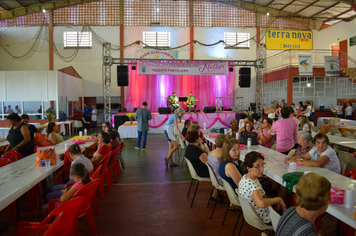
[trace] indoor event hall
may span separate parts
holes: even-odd
[[[316,0],[0,0],[0,235],[108,235],[141,236],[162,235],[173,236],[288,235],[356,236],[356,44],[356,0]]]

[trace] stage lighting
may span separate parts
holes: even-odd
[[[229,70],[231,72],[235,71],[234,70],[233,67],[230,67]]]
[[[131,68],[132,70],[136,70],[136,66],[132,66]]]

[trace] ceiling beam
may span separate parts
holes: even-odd
[[[352,4],[356,4],[356,0],[334,0],[341,3],[350,4],[351,5]]]
[[[24,5],[20,2],[18,0],[14,0],[23,7],[25,7],[25,5]]]
[[[31,6],[22,7],[11,10],[9,10],[5,8],[4,9],[8,10],[5,12],[1,12],[0,15],[0,20],[2,20],[14,18],[20,16],[41,12],[43,9],[48,10],[52,10],[60,8],[68,7],[70,6],[84,4],[84,3],[97,2],[101,0],[55,0],[47,2],[43,2],[43,4],[40,0],[36,0],[41,3],[37,4],[29,5]]]
[[[291,2],[287,4],[283,7],[280,9],[279,10],[281,11],[296,1],[294,0],[292,1]]]
[[[332,20],[336,19],[340,16],[351,11],[352,11],[352,9],[348,9],[348,10],[341,13],[332,17],[332,18],[327,19],[329,20],[324,21],[324,23],[325,23]]]
[[[273,0],[271,1],[267,4],[264,6],[267,7],[275,1],[276,0]]]
[[[339,4],[339,2],[338,2],[336,3],[335,3],[331,5],[328,7],[327,7],[320,11],[316,13],[309,17],[313,17],[331,8]]]
[[[317,0],[313,2],[300,10],[296,12],[298,14],[306,9],[311,6],[320,1],[318,0]]]

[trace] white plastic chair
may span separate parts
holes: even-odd
[[[188,199],[189,195],[192,186],[196,181],[197,183],[197,184],[192,201],[190,208],[191,207],[192,209],[193,204],[196,194],[200,181],[211,182],[210,176],[209,178],[207,178],[198,176],[191,162],[185,157],[184,158],[188,166],[189,172],[190,170],[191,178],[192,178],[190,186],[188,192],[187,197]]]
[[[180,162],[181,155],[186,148],[185,141],[184,143],[182,139],[178,134],[176,138],[179,145],[178,154],[178,162]]]
[[[287,155],[287,156],[292,157],[296,150],[297,149],[294,149],[290,150],[288,154]]]
[[[353,138],[353,134],[349,131],[344,131],[344,137],[351,138]]]
[[[83,125],[81,121],[75,121],[75,122],[73,126],[75,132],[75,129],[82,129],[83,127]]]
[[[235,191],[231,186],[226,180],[222,179],[222,180],[224,184],[225,190],[228,196],[230,203],[231,203],[237,206],[241,206],[240,202],[238,198],[238,195],[236,195]],[[240,209],[239,213],[232,235],[234,235],[241,215],[242,213],[242,211]],[[223,226],[229,209],[230,204],[228,204],[227,207],[224,218],[222,224]]]
[[[225,187],[220,185],[211,166],[207,163],[206,164],[208,168],[211,181],[212,185],[217,189],[218,194],[218,198],[217,200],[221,199],[220,196],[220,191],[225,191]],[[215,202],[213,210],[211,214],[210,218],[211,220],[214,213],[217,203],[218,202]],[[209,205],[210,200],[208,203],[208,207]]]
[[[346,164],[346,170],[344,171],[349,171],[347,170],[352,169],[356,168],[356,160],[354,156],[351,153],[339,150],[337,152],[339,159],[340,163],[342,162]]]
[[[276,232],[276,229],[279,221],[281,217],[273,208],[272,206],[267,207],[269,208],[269,211],[272,225],[275,232]]]
[[[276,150],[276,144],[277,143],[273,144],[271,148],[272,150]]]
[[[244,219],[247,223],[265,233],[271,230],[273,230],[273,227],[270,225],[266,225],[260,218],[257,214],[255,210],[248,200],[236,191],[238,195],[242,210],[243,211]],[[239,235],[240,235],[243,224],[242,222],[241,226]]]

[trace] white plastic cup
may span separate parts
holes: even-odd
[[[239,140],[239,133],[237,131],[235,135],[237,140],[238,138]]]
[[[50,167],[50,160],[48,159],[46,160],[45,161],[45,167],[48,168]]]
[[[83,136],[83,132],[81,131],[79,131],[79,136],[82,137]]]
[[[290,162],[289,165],[288,171],[291,172],[295,172],[296,170],[296,163],[294,162]]]
[[[65,143],[64,149],[65,153],[68,149],[68,145],[69,144]]]
[[[204,123],[204,130],[206,130],[206,123]]]
[[[224,129],[224,134],[227,135],[227,129]]]
[[[353,208],[354,206],[354,190],[352,185],[350,185],[346,191],[345,196],[345,200],[344,198],[345,203],[345,207],[348,208]]]

